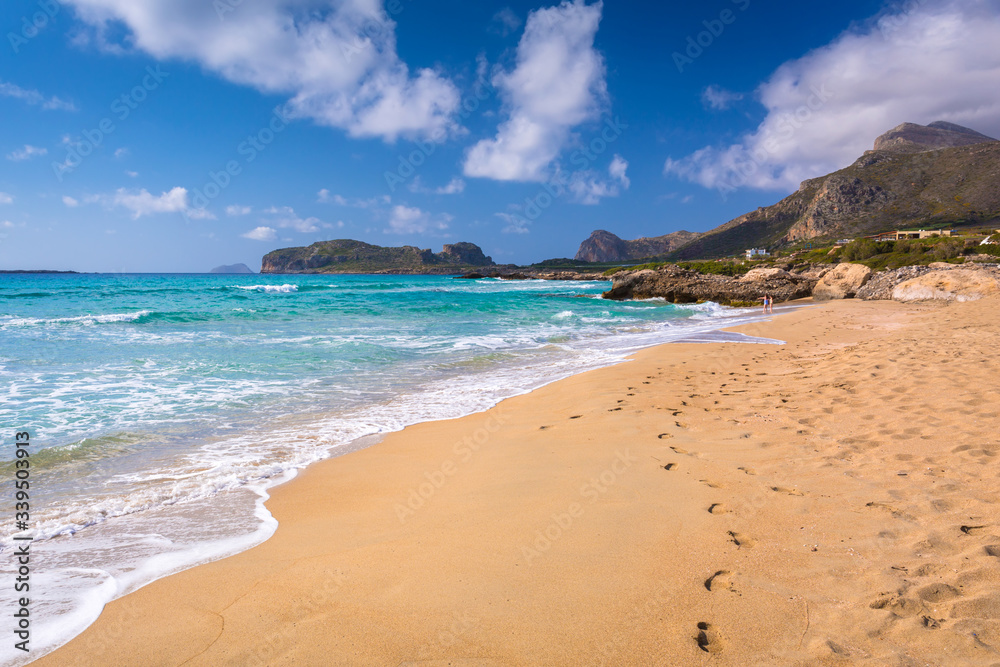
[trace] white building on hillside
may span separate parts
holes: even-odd
[[[746,259],[751,260],[757,257],[765,257],[770,256],[766,249],[757,248],[754,248],[746,250]]]

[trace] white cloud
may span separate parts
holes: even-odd
[[[0,222],[0,227],[6,228],[7,229],[14,228],[15,224],[8,220],[4,220],[1,224]]]
[[[15,161],[24,161],[36,156],[43,156],[48,153],[47,149],[26,144],[22,149],[15,150],[6,156],[8,160]]]
[[[609,167],[609,173],[612,178],[620,182],[622,186],[627,190],[630,186],[630,180],[626,174],[629,164],[626,160],[616,153]]]
[[[40,105],[43,110],[55,110],[76,111],[75,105],[70,102],[67,102],[55,96],[46,99],[38,90],[24,89],[12,83],[0,81],[0,96],[10,97],[21,100],[30,105],[36,106]]]
[[[120,147],[114,151],[114,158],[122,158],[126,156],[130,153],[129,149],[124,147]]]
[[[0,204],[11,204],[14,200],[13,196],[9,194],[4,192],[0,192]]]
[[[72,208],[79,206],[79,201],[71,196],[63,196],[62,200],[65,206]]]
[[[315,217],[303,218],[299,217],[295,212],[293,208],[287,207],[272,207],[264,211],[267,214],[273,216],[274,222],[279,228],[290,228],[301,233],[312,233],[318,231],[321,221]]]
[[[419,209],[398,205],[392,209],[387,233],[404,234],[413,234],[440,233],[448,229],[448,224],[452,218],[446,214],[434,216]]]
[[[830,43],[780,67],[756,91],[768,114],[758,128],[730,147],[707,146],[680,160],[667,159],[664,172],[725,192],[741,186],[789,191],[796,189],[800,182],[847,166],[872,147],[875,137],[904,122],[926,123],[941,120],[957,123],[996,137],[1000,135],[1000,51],[996,44],[1000,28],[1000,15],[996,0],[930,0],[910,4],[907,12],[887,13],[860,28],[848,31]]]
[[[248,206],[230,205],[226,207],[225,211],[227,215],[232,217],[237,216],[242,216],[250,214],[252,211],[252,207]]]
[[[489,30],[505,37],[520,28],[522,21],[514,11],[508,7],[504,7],[493,16]]]
[[[629,163],[617,153],[609,164],[607,178],[591,170],[585,170],[572,173],[568,179],[567,188],[573,196],[573,201],[586,205],[597,205],[603,198],[619,196],[622,189],[629,189],[631,182],[627,175]]]
[[[448,195],[455,194],[459,194],[463,192],[465,188],[465,181],[456,177],[451,180],[447,185],[438,188],[434,190],[435,194]]]
[[[66,0],[95,32],[99,43],[108,43],[108,36],[125,26],[129,34],[118,50],[134,47],[161,60],[176,58],[192,61],[234,83],[250,86],[266,94],[291,96],[285,110],[292,117],[308,117],[323,125],[344,129],[353,137],[380,137],[393,142],[398,136],[443,139],[456,128],[453,120],[459,105],[459,92],[451,81],[432,69],[411,70],[397,57],[395,23],[383,7],[383,0],[261,0],[243,3],[178,2],[174,0]]]
[[[517,64],[512,72],[501,72],[494,76],[493,83],[503,95],[507,119],[499,126],[496,138],[481,141],[469,150],[464,166],[465,176],[508,181],[542,181],[547,177],[546,171],[569,141],[571,128],[598,116],[607,100],[604,59],[594,48],[594,40],[601,18],[603,3],[588,5],[581,0],[531,12],[517,50]]]
[[[139,175],[139,173],[135,171],[125,171],[125,174],[132,178],[137,178]]]
[[[385,195],[369,199],[364,199],[356,198],[348,199],[338,194],[333,194],[327,189],[321,189],[317,194],[317,201],[320,203],[332,203],[341,206],[365,209],[376,208],[382,205],[391,203],[391,197]]]
[[[144,188],[137,192],[129,191],[123,188],[117,190],[111,202],[113,206],[120,206],[131,211],[133,219],[137,219],[144,215],[150,215],[160,213],[185,212],[188,207],[188,200],[186,188],[176,187],[167,192],[163,193],[158,197],[151,194]]]
[[[525,218],[516,214],[504,213],[496,213],[495,215],[508,224],[502,229],[502,233],[526,234],[531,233],[527,226],[531,223]]]
[[[710,85],[702,92],[702,102],[705,107],[715,110],[725,110],[730,108],[734,102],[742,100],[744,98],[743,94],[733,92],[714,85]]]
[[[277,237],[277,233],[275,229],[265,226],[260,226],[241,235],[244,238],[259,241],[274,241]]]
[[[420,177],[416,175],[408,188],[411,192],[418,193],[444,195],[461,194],[465,189],[466,184],[463,179],[456,177],[451,180],[448,184],[437,188],[428,188],[423,186]]]

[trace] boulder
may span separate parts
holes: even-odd
[[[934,270],[895,286],[892,295],[893,299],[899,301],[939,300],[960,301],[973,301],[989,296],[1000,294],[1000,281],[994,272],[982,269],[962,268],[945,270]]]
[[[757,282],[775,279],[788,280],[793,280],[792,276],[786,271],[780,268],[775,268],[758,268],[752,269],[739,279],[746,282]]]
[[[858,264],[846,263],[838,265],[820,279],[813,292],[814,300],[828,300],[854,298],[857,293],[868,281],[872,274],[872,270],[866,266]]]
[[[856,293],[855,298],[866,300],[891,300],[893,291],[896,286],[906,281],[928,273],[931,269],[926,266],[907,266],[892,270],[883,271],[873,274],[869,281]]]

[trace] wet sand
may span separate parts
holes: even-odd
[[[108,605],[95,625],[37,665],[854,665],[1000,665],[1000,355],[1000,300],[960,304],[830,303],[775,316],[773,321],[739,328],[745,334],[787,340],[787,345],[671,344],[640,352],[630,363],[577,375],[468,418],[413,426],[372,447],[314,465],[292,482],[274,489],[268,506],[280,523],[275,536],[257,548],[155,582]]]

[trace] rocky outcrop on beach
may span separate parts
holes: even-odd
[[[973,301],[1000,294],[1000,271],[990,267],[966,266],[962,265],[949,268],[936,268],[896,285],[892,292],[892,299],[899,301],[945,300],[950,301]]]
[[[780,269],[761,269],[751,272],[740,278],[717,275],[705,275],[673,265],[666,265],[655,270],[625,271],[614,274],[612,289],[602,295],[605,299],[616,300],[662,298],[673,303],[693,303],[710,301],[725,305],[747,305],[759,301],[766,295],[772,296],[776,302],[783,302],[810,296],[817,281]]]
[[[680,231],[657,237],[646,237],[633,240],[624,240],[612,233],[604,230],[596,230],[581,245],[575,257],[576,260],[595,263],[629,261],[651,258],[667,254],[695,240],[700,234],[684,231]]]
[[[931,271],[928,266],[907,266],[892,270],[878,272],[872,275],[868,282],[857,291],[855,297],[864,300],[891,300],[893,290],[897,285]]]
[[[844,263],[838,265],[824,274],[815,287],[813,293],[813,298],[817,300],[833,300],[854,298],[859,290],[866,284],[872,275],[872,270],[868,267],[860,264]]]

